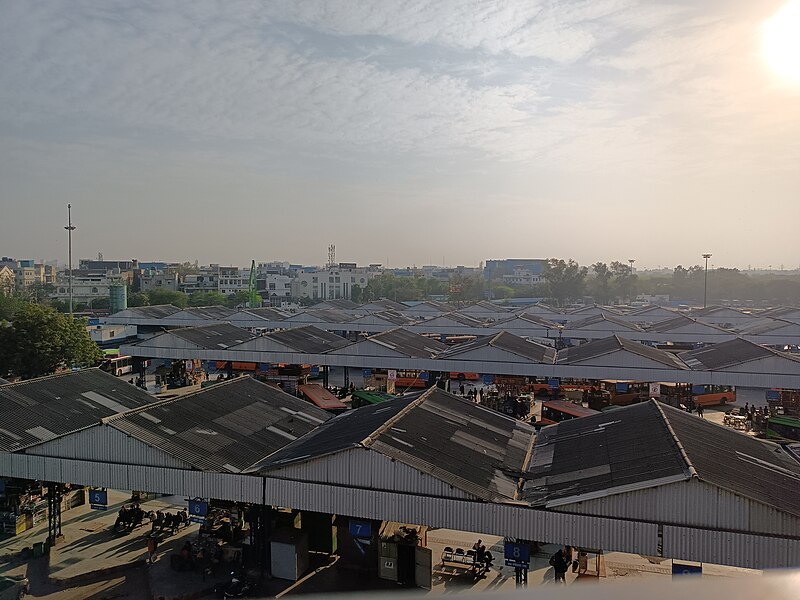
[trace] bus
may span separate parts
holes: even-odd
[[[700,405],[704,406],[721,405],[736,401],[736,393],[734,388],[730,386],[710,385],[692,385],[691,391],[692,397],[693,407]]]
[[[601,412],[590,408],[587,408],[575,403],[563,400],[551,400],[542,403],[541,413],[541,417],[535,426],[540,427],[555,424],[566,420],[599,414]]]
[[[133,373],[133,357],[129,356],[107,355],[100,365],[100,369],[105,371],[117,377],[128,374]]]
[[[423,389],[427,386],[428,378],[427,372],[415,370],[396,370],[396,379],[394,380],[395,390],[400,391],[404,389]]]
[[[625,406],[643,401],[649,399],[649,383],[626,381],[608,380],[600,381],[600,388],[610,393],[610,404],[616,406]]]

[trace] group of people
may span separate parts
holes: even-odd
[[[479,538],[472,548],[475,554],[473,572],[479,576],[484,576],[491,568],[493,560],[493,556],[487,550],[481,539]]]
[[[554,568],[554,579],[555,583],[566,584],[566,573],[570,568],[579,575],[585,574],[588,569],[588,556],[586,552],[574,548],[570,546],[566,546],[565,548],[561,548],[549,558],[549,564]]]
[[[473,387],[468,390],[466,390],[465,386],[462,382],[459,386],[459,393],[462,397],[466,397],[474,402],[480,403],[483,399],[483,388],[478,389]]]

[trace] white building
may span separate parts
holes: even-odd
[[[102,272],[81,270],[74,270],[72,276],[72,295],[74,303],[87,303],[91,306],[92,302],[98,299],[110,297],[110,284],[125,280],[118,270]],[[59,273],[54,293],[49,297],[59,300],[68,301],[70,280],[68,272]]]
[[[529,286],[537,284],[543,281],[543,279],[540,275],[534,274],[531,270],[524,268],[515,268],[512,273],[503,276],[503,282],[508,285],[524,285]]]
[[[304,298],[328,300],[342,298],[351,299],[353,287],[358,286],[363,289],[371,279],[381,273],[380,267],[359,267],[354,263],[339,263],[339,266],[331,266],[320,269],[316,268],[304,268],[299,270],[293,284],[292,292],[296,298]]]

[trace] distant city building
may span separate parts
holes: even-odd
[[[533,285],[541,281],[541,278],[545,270],[547,263],[547,259],[503,259],[501,260],[487,260],[484,269],[484,275],[487,280],[501,280],[510,285]],[[517,281],[524,283],[513,283]]]
[[[294,297],[323,300],[337,299],[342,298],[351,300],[353,287],[358,286],[363,289],[371,279],[382,272],[379,266],[359,267],[354,263],[340,263],[336,266],[331,266],[320,269],[313,267],[305,267],[299,270],[293,284],[292,292]]]
[[[8,266],[4,265],[0,267],[0,293],[7,295],[9,295],[14,292],[16,286],[15,275],[14,271]]]
[[[75,269],[72,274],[72,295],[74,303],[86,303],[90,305],[96,300],[110,297],[110,286],[114,283],[124,283],[129,286],[132,273],[115,270],[106,271]],[[69,297],[69,284],[70,280],[68,269],[58,274],[55,290],[50,296],[57,300],[67,301]]]
[[[35,284],[56,284],[57,270],[55,266],[41,263],[36,263],[31,260],[25,260],[19,261],[17,267],[13,269],[15,276],[15,285],[17,290],[22,290],[30,287]]]
[[[219,291],[219,274],[220,268],[218,264],[213,264],[206,267],[200,267],[197,273],[187,274],[180,283],[180,291],[189,294],[197,292],[204,292]]]

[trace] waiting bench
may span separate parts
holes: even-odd
[[[456,567],[473,569],[475,566],[475,550],[465,550],[461,548],[454,549],[450,547],[445,547],[441,556],[441,561],[443,565],[448,565]]]

